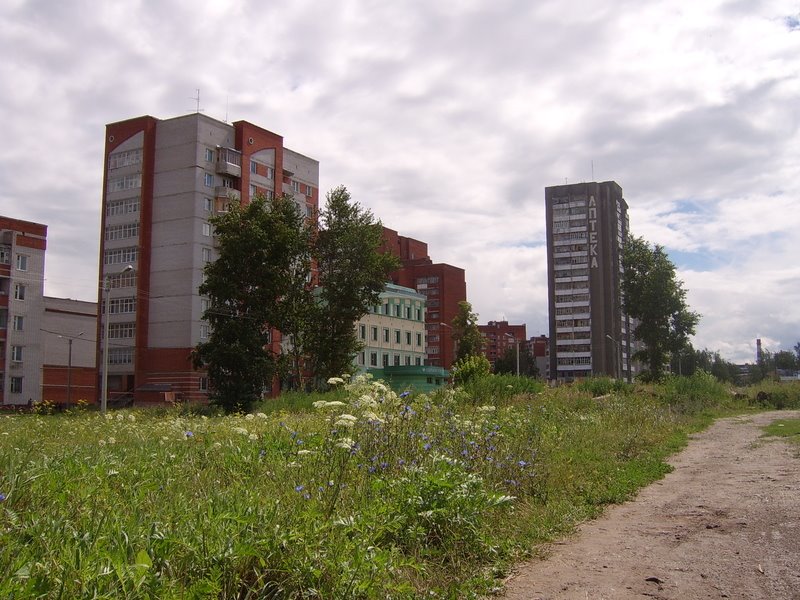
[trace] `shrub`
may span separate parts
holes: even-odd
[[[454,383],[459,384],[464,384],[475,378],[488,376],[491,370],[491,365],[487,358],[483,355],[472,355],[463,358],[457,362],[452,367],[451,372]]]
[[[603,396],[612,393],[630,393],[633,387],[622,380],[615,379],[608,377],[592,377],[576,383],[576,387],[580,390],[590,392],[593,397]]]

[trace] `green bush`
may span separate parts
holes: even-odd
[[[459,384],[463,384],[468,382],[475,378],[488,376],[491,370],[491,364],[485,356],[481,355],[473,355],[467,356],[456,362],[451,369],[451,373],[454,383]]]
[[[493,404],[498,405],[521,394],[537,394],[546,388],[542,381],[527,377],[519,377],[512,375],[488,373],[490,374],[472,378],[462,385],[463,398],[471,404]]]
[[[590,377],[575,384],[578,389],[591,393],[593,397],[597,397],[607,395],[611,393],[621,393],[626,394],[632,392],[632,386],[621,380],[615,379],[608,377]]]

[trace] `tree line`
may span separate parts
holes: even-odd
[[[321,214],[308,217],[300,211],[290,193],[270,199],[258,194],[248,205],[232,204],[230,211],[212,218],[218,257],[205,265],[199,293],[209,300],[203,315],[210,329],[208,338],[198,344],[191,355],[195,368],[207,369],[211,402],[230,412],[250,409],[277,376],[285,387],[299,389],[319,388],[329,378],[352,370],[352,357],[360,347],[353,324],[378,303],[389,274],[400,266],[395,255],[382,251],[382,225],[371,212],[353,201],[345,186],[330,190]],[[273,339],[275,332],[280,332],[280,339]]]

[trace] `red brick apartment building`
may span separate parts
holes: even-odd
[[[527,343],[526,324],[514,325],[509,324],[508,321],[490,321],[485,325],[477,325],[485,340],[484,350],[484,354],[491,364],[493,369],[498,358],[502,358],[508,349],[516,349],[516,344],[520,344],[521,350]]]
[[[198,294],[205,264],[217,257],[210,217],[227,210],[230,202],[248,203],[254,195],[292,194],[299,210],[310,217],[318,213],[319,162],[284,147],[283,137],[244,120],[229,124],[198,113],[164,120],[144,116],[106,125],[98,299],[108,290],[109,307],[108,385],[110,398],[133,398],[137,403],[168,399],[207,401],[208,377],[192,368],[190,357],[193,348],[210,335],[209,327],[202,317],[210,301]],[[102,364],[103,310],[96,326],[98,364]],[[281,343],[279,334],[272,337],[276,347]]]
[[[426,309],[425,320],[427,365],[449,369],[456,358],[451,324],[458,311],[458,303],[466,299],[466,286],[464,269],[443,263],[433,263],[428,253],[427,243],[411,238],[399,235],[399,232],[383,227],[384,249],[392,252],[402,261],[402,267],[391,275],[392,283],[414,289],[426,297]]]

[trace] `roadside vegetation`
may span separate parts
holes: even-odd
[[[110,413],[76,410],[66,414],[19,414],[0,417],[0,596],[6,598],[462,598],[485,596],[500,586],[510,564],[557,537],[669,471],[664,459],[685,444],[687,432],[700,428],[715,416],[776,407],[800,409],[800,384],[776,385],[735,393],[704,372],[688,377],[667,379],[660,385],[632,386],[602,378],[549,390],[529,379],[487,374],[434,394],[395,394],[381,383],[363,379],[331,382],[332,393],[311,395],[296,394],[255,406],[253,413],[218,416],[183,407]]]

